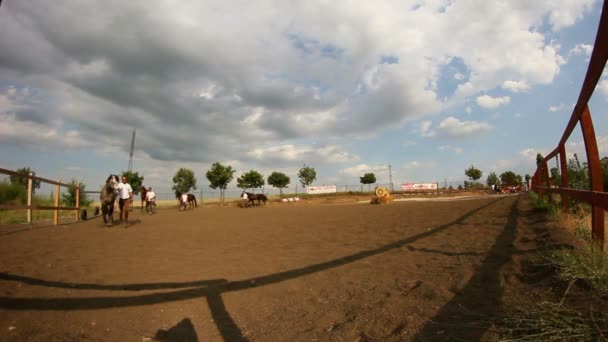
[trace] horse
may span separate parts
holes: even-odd
[[[257,206],[261,205],[261,202],[263,202],[265,206],[267,200],[268,200],[266,195],[262,194],[255,194],[247,192],[246,192],[249,203],[256,205],[255,204],[255,200],[259,201],[258,202]]]
[[[147,191],[148,191],[146,187],[142,185],[140,190],[141,200],[141,211],[143,214],[144,210],[144,205],[146,201],[146,197]]]
[[[102,210],[102,214],[104,222],[107,226],[113,226],[113,221],[114,206],[117,195],[117,189],[119,182],[119,177],[116,175],[110,175],[107,179],[105,184],[102,188],[100,192],[100,199]]]
[[[182,198],[182,193],[176,190],[175,194],[180,204],[180,207],[182,207],[185,209],[188,207],[192,208],[193,207],[198,207],[196,197],[194,194],[187,193],[187,202],[184,202]]]

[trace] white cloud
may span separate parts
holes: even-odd
[[[538,152],[535,149],[531,148],[527,148],[523,150],[518,153],[527,160],[536,160],[536,156]]]
[[[361,176],[365,173],[370,171],[370,166],[366,164],[360,164],[358,165],[340,170],[339,174],[340,173],[348,176],[355,177]]]
[[[509,90],[515,93],[526,91],[530,89],[530,86],[524,81],[506,81],[502,83],[502,88]]]
[[[432,137],[436,135],[436,132],[431,129],[432,125],[432,121],[427,120],[420,122],[420,129],[419,131],[421,136],[424,137]]]
[[[557,112],[562,110],[566,107],[562,104],[558,105],[553,105],[548,108],[549,112]]]
[[[432,168],[436,165],[433,162],[419,161],[414,160],[407,163],[403,165],[404,170],[405,169],[427,169]]]
[[[441,151],[444,151],[458,153],[462,153],[463,149],[462,148],[449,145],[442,145],[444,146],[440,146],[437,148]]]
[[[350,162],[359,160],[359,157],[343,150],[341,147],[333,145],[318,146],[308,145],[298,146],[291,144],[272,146],[264,148],[258,147],[247,153],[255,159],[259,160],[308,162],[313,161],[325,163],[339,163]]]
[[[457,80],[464,80],[465,76],[464,74],[460,73],[455,73],[454,75],[454,79]]]
[[[596,88],[599,92],[602,95],[608,97],[608,81],[607,79],[603,79],[605,80],[600,81],[596,87]]]
[[[583,55],[587,57],[590,57],[593,50],[593,45],[585,44],[577,44],[576,46],[569,51],[569,55]]]
[[[438,127],[438,130],[442,136],[456,138],[469,138],[473,137],[477,135],[484,134],[492,130],[493,126],[489,124],[484,122],[474,121],[460,121],[459,119],[452,117],[448,117],[441,122]]]
[[[510,98],[509,96],[499,97],[494,97],[487,95],[481,95],[483,96],[478,96],[476,99],[477,104],[482,107],[488,109],[494,109],[500,106],[508,104],[510,102]]]

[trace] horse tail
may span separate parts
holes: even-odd
[[[199,206],[197,204],[197,200],[195,195],[193,193],[192,195],[192,199],[194,203],[194,204],[195,207]]]

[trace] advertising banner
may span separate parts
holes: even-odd
[[[331,185],[329,186],[310,186],[306,188],[307,194],[312,194],[331,193],[336,193],[337,190],[336,185]]]
[[[401,184],[401,189],[404,191],[428,190],[437,190],[437,183],[404,183],[406,184]]]

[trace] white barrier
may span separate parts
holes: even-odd
[[[401,189],[405,191],[424,190],[437,190],[437,183],[404,183],[406,184],[401,184]]]
[[[311,186],[306,188],[307,195],[308,194],[313,194],[332,193],[336,193],[337,189],[336,185],[332,185],[328,186]]]

